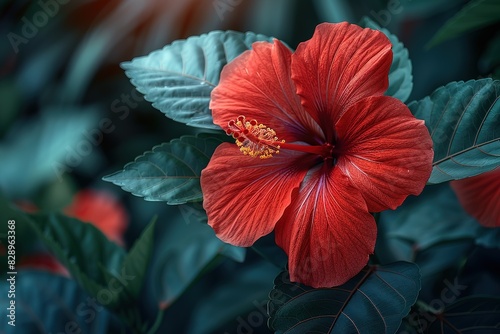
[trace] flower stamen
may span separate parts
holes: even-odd
[[[235,120],[228,121],[228,128],[225,132],[234,138],[241,152],[252,157],[259,157],[263,159],[271,158],[275,154],[279,154],[280,145],[284,143],[284,140],[279,140],[274,130],[262,124],[253,119],[249,121],[244,116],[240,116]]]
[[[326,160],[334,158],[334,155],[341,153],[331,143],[325,143],[322,145],[304,145],[287,143],[283,140],[278,139],[274,130],[262,124],[260,124],[254,119],[247,121],[245,116],[238,116],[237,120],[232,120],[228,122],[228,128],[225,134],[230,135],[235,139],[238,146],[243,154],[253,157],[259,157],[263,159],[271,158],[275,154],[279,153],[281,149],[291,150],[318,155],[322,157]]]

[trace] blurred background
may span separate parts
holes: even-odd
[[[252,31],[281,39],[294,49],[300,41],[309,40],[317,23],[348,21],[355,24],[365,15],[397,35],[408,49],[413,63],[414,88],[409,101],[424,97],[440,86],[454,80],[467,80],[491,75],[500,64],[492,42],[499,40],[498,25],[493,25],[445,42],[431,48],[426,47],[437,30],[468,2],[461,0],[202,0],[144,0],[47,0],[33,1],[0,1],[0,197],[28,211],[61,211],[95,223],[108,237],[128,248],[155,214],[159,216],[158,237],[160,241],[175,219],[187,219],[182,208],[144,201],[102,180],[103,176],[119,170],[128,162],[154,146],[193,132],[192,128],[170,120],[144,100],[131,84],[119,64],[149,53],[175,40],[216,30]],[[166,314],[163,326],[178,332],[206,333],[236,330],[243,322],[231,314],[223,314],[217,321],[211,319],[212,309],[227,304],[232,297],[234,306],[245,312],[259,311],[262,305],[237,304],[246,297],[249,301],[264,300],[276,273],[274,268],[267,277],[252,277],[253,266],[243,268],[237,262],[225,261],[203,283],[195,282],[189,296],[182,295]],[[25,265],[50,267],[57,272],[57,265],[38,255],[43,251],[30,233],[19,231],[17,257],[24,258]],[[249,296],[238,296],[237,292],[218,292],[218,286],[230,286],[236,278],[226,274],[238,272],[238,279],[247,280]],[[143,308],[146,319],[154,319],[157,306],[155,299],[146,297]],[[247,260],[258,267],[265,266],[254,253],[247,253]],[[193,297],[207,292],[211,301],[193,304]],[[252,330],[267,332],[264,320]],[[101,212],[101,215],[89,215],[88,212]],[[228,327],[218,328],[226,320]]]

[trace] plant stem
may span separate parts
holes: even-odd
[[[158,312],[155,322],[152,327],[148,330],[147,334],[155,334],[160,326],[162,322],[165,309],[160,309]]]

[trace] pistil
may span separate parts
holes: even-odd
[[[328,143],[321,145],[303,145],[286,143],[278,138],[274,130],[254,120],[247,121],[245,116],[240,116],[235,120],[229,121],[226,133],[236,139],[236,143],[240,148],[240,150],[243,154],[264,159],[269,158],[283,149],[303,152],[318,155],[326,159],[332,158],[336,152],[335,148],[332,144]]]

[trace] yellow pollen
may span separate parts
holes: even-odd
[[[228,121],[228,129],[226,133],[234,138],[241,152],[246,155],[253,157],[259,157],[263,159],[271,158],[275,154],[279,153],[280,145],[286,141],[282,140],[279,140],[274,130],[262,124],[260,124],[255,120],[246,121],[245,116],[240,116],[235,120]]]

